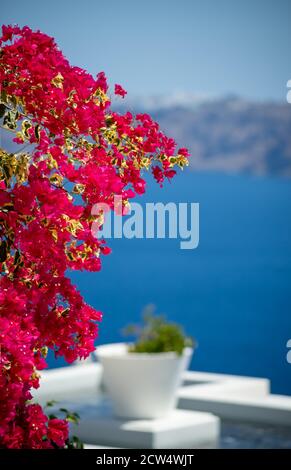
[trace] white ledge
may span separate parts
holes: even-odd
[[[88,364],[76,365],[47,370],[41,372],[40,387],[33,391],[33,398],[37,401],[43,404],[51,400],[79,402],[80,398],[85,401],[86,397],[96,396],[99,394],[102,377],[102,366],[97,363],[90,363]]]
[[[79,409],[82,419],[79,425],[72,428],[72,432],[89,445],[98,443],[100,449],[103,444],[110,447],[115,446],[126,448],[138,448],[142,449],[147,448],[153,449],[174,448],[212,448],[217,447],[220,429],[220,423],[218,418],[211,414],[191,411],[179,410],[175,410],[169,415],[163,418],[148,420],[134,420],[118,419],[111,416],[101,418],[96,407],[87,407]]]
[[[291,397],[287,396],[269,394],[269,381],[264,379],[223,375],[217,374],[208,374],[192,372],[187,372],[186,378],[186,385],[182,386],[179,391],[179,408],[183,409],[205,411],[213,413],[220,417],[234,420],[283,425],[291,425]]]
[[[234,420],[286,425],[291,425],[291,397],[270,394],[270,385],[268,379],[189,371],[184,374],[184,381],[178,392],[180,409],[212,413],[220,417]],[[72,403],[78,407],[85,404],[98,406],[101,396],[102,368],[100,364],[94,363],[87,363],[82,365],[65,367],[42,372],[41,387],[34,392],[34,399],[43,404],[54,399],[64,402],[68,405]]]

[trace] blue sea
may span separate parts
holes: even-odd
[[[111,255],[103,258],[103,269],[98,273],[69,273],[89,304],[103,311],[104,315],[97,344],[124,340],[120,330],[129,322],[138,322],[144,306],[150,303],[156,304],[158,312],[166,314],[169,319],[181,323],[188,334],[196,338],[198,345],[191,364],[193,370],[267,377],[271,380],[273,392],[291,395],[291,365],[286,361],[287,349],[286,344],[291,335],[291,184],[290,180],[260,177],[192,173],[187,171],[177,177],[171,184],[167,183],[163,189],[151,182],[146,196],[140,201],[163,202],[200,202],[200,243],[196,250],[180,250],[178,240],[120,239],[108,241],[113,250]],[[51,356],[49,363],[52,368],[63,364],[62,360],[55,362]]]

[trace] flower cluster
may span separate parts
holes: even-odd
[[[68,362],[87,357],[93,350],[101,313],[86,304],[78,291],[66,276],[67,269],[96,271],[100,269],[100,258],[111,251],[104,241],[94,237],[91,232],[91,226],[97,216],[90,214],[95,203],[105,203],[113,208],[114,196],[121,196],[125,208],[131,198],[146,191],[142,171],[150,169],[159,184],[175,175],[174,167],[187,165],[188,151],[180,148],[176,153],[174,140],[165,136],[148,114],[133,116],[130,112],[122,114],[112,111],[106,76],[102,71],[95,78],[82,69],[69,65],[52,38],[38,31],[34,33],[29,27],[3,26],[0,41],[0,118],[1,128],[12,134],[17,151],[12,152],[0,147],[0,259],[1,267],[0,292],[0,447],[17,448],[42,448],[63,447],[68,437],[68,424],[65,420],[49,419],[39,405],[31,404],[31,389],[39,386],[39,371],[47,366],[45,360],[48,349],[52,349],[56,356],[63,355]],[[115,94],[124,97],[127,92],[119,85],[115,85]]]

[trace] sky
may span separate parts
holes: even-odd
[[[286,101],[286,84],[291,75],[291,0],[109,0],[52,0],[45,2],[30,0],[14,0],[1,5],[1,23],[10,24],[28,25],[34,29],[39,29],[55,38],[58,44],[72,64],[83,67],[94,75],[103,69],[108,76],[111,84],[120,83],[133,96],[143,95],[170,94],[180,92],[202,95],[217,96],[235,94],[248,99]]]

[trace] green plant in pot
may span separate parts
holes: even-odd
[[[135,342],[129,346],[129,352],[138,353],[151,353],[174,352],[178,355],[182,355],[185,348],[194,348],[194,340],[190,337],[186,336],[182,327],[178,324],[173,322],[169,322],[164,315],[154,315],[155,305],[149,305],[144,309],[143,316],[143,324],[139,325],[128,325],[123,331],[124,335],[137,337],[136,338]]]
[[[97,355],[104,368],[104,382],[108,392],[112,399],[115,413],[118,417],[141,418],[157,418],[167,415],[175,408],[177,400],[177,391],[182,379],[182,374],[188,367],[193,353],[194,341],[185,335],[181,326],[167,321],[163,315],[154,315],[154,306],[148,306],[143,313],[143,325],[130,325],[123,330],[124,334],[135,336],[136,340],[132,343],[118,343],[101,346],[97,348]]]

